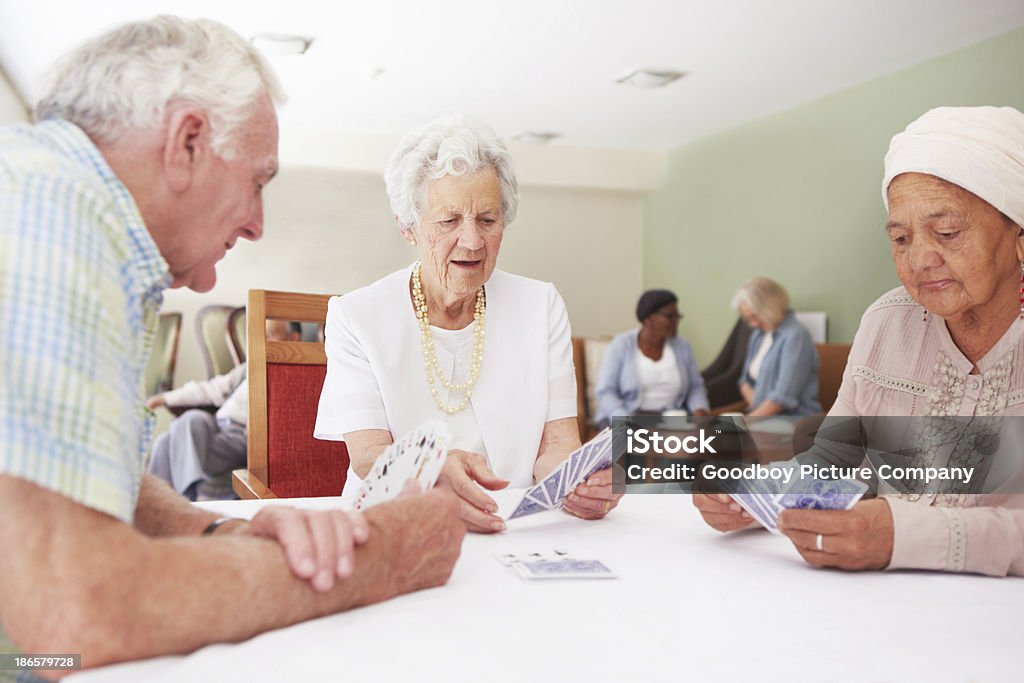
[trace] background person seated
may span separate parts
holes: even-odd
[[[755,417],[765,417],[774,415],[807,416],[822,412],[818,396],[818,372],[819,358],[810,334],[796,319],[790,307],[789,295],[781,285],[766,277],[755,277],[743,285],[733,298],[732,305],[754,330],[749,343],[746,360],[739,384],[741,393],[747,405],[746,414]]]
[[[172,485],[174,490],[195,501],[203,483],[246,464],[248,408],[247,364],[243,363],[224,374],[203,382],[191,381],[180,388],[149,397],[145,404],[151,411],[163,406],[170,408],[191,408],[174,420],[167,431],[155,440],[147,471]],[[267,341],[300,341],[301,329],[299,323],[281,321],[266,321]],[[201,406],[213,406],[219,408],[214,416]]]
[[[684,409],[693,415],[707,415],[709,404],[702,376],[697,366],[689,343],[678,335],[678,325],[683,316],[679,313],[676,294],[668,290],[648,290],[638,300],[636,314],[642,328],[621,333],[612,340],[604,356],[597,386],[598,414],[594,420],[598,428],[606,427],[614,415],[625,416],[641,413],[659,414],[667,410]]]

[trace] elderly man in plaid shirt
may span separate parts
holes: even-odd
[[[465,532],[450,494],[412,495],[359,516],[341,512],[305,512],[283,507],[264,509],[249,522],[222,519],[193,507],[144,470],[153,416],[143,405],[140,376],[149,353],[163,291],[167,286],[207,291],[215,284],[215,265],[239,239],[257,240],[263,233],[262,189],[277,174],[277,121],[274,104],[284,99],[273,73],[249,43],[219,23],[163,17],[120,27],[83,45],[60,63],[36,112],[40,123],[0,129],[0,326],[20,332],[0,338],[0,616],[0,653],[81,653],[84,667],[194,649],[212,642],[241,640],[266,630],[447,581]],[[0,680],[32,680],[33,674],[0,671]]]

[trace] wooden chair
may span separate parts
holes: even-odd
[[[581,337],[572,337],[572,348],[577,388],[577,419],[581,440],[586,442],[598,433],[593,423],[596,410],[596,384],[603,357],[610,342],[610,337],[585,338]]]
[[[824,413],[828,413],[836,401],[852,344],[836,343],[815,344],[819,357],[819,399]]]
[[[247,356],[247,330],[246,307],[238,307],[229,314],[227,322],[227,333],[230,344],[229,349],[236,364],[240,364],[246,362]]]
[[[179,343],[182,320],[182,314],[178,312],[169,312],[159,314],[158,325],[151,354],[144,371],[145,392],[147,396],[167,391],[173,388],[177,354]]]
[[[233,489],[242,498],[308,497],[341,495],[349,464],[348,454],[343,442],[320,441],[312,438],[319,399],[326,373],[326,358],[323,342],[267,342],[265,324],[267,319],[319,323],[325,322],[329,295],[249,290],[247,312],[249,415],[247,468],[233,471]]]
[[[584,338],[574,336],[571,340],[577,391],[577,419],[580,438],[584,442],[589,439],[588,432],[589,424],[586,397],[586,385],[587,379],[585,369],[585,357]]]
[[[815,344],[819,357],[819,401],[822,406],[822,413],[803,418],[796,425],[793,438],[793,452],[799,454],[812,446],[818,430],[836,401],[852,344],[836,343]]]

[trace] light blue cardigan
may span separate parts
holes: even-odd
[[[755,329],[750,339],[742,373],[739,383],[747,382],[755,389],[753,408],[766,400],[772,400],[784,407],[783,415],[804,416],[822,413],[822,408],[818,398],[818,376],[819,358],[810,334],[796,319],[790,311],[775,330],[772,344],[763,360],[757,382],[748,376],[749,365],[765,334],[762,330]]]
[[[594,419],[595,423],[617,416],[626,416],[634,414],[641,404],[642,394],[636,359],[638,348],[637,339],[639,330],[632,330],[618,335],[611,341],[603,359],[596,390],[598,413]],[[700,409],[708,410],[709,404],[705,386],[690,346],[686,340],[677,336],[669,339],[668,343],[674,351],[681,378],[681,387],[670,408],[685,408],[691,413]]]

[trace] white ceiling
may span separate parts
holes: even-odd
[[[38,76],[57,55],[112,23],[163,13],[216,18],[249,35],[265,31],[315,35],[315,44],[305,56],[271,58],[291,97],[282,114],[282,129],[314,138],[319,134],[394,136],[442,113],[461,111],[480,115],[505,136],[526,129],[564,133],[554,146],[663,150],[889,73],[1024,25],[1024,3],[1020,0],[521,0],[378,0],[374,2],[311,2],[296,0],[266,4],[228,0],[106,0],[98,4],[63,0],[0,0],[0,63],[24,98],[34,100]],[[644,91],[613,83],[614,77],[634,67],[657,67],[691,71],[691,75],[662,90]],[[374,67],[386,70],[377,79],[366,76]]]

